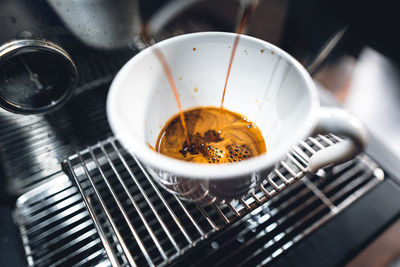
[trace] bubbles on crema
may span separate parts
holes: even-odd
[[[156,145],[156,150],[161,153],[174,158],[197,163],[206,163],[210,164],[239,162],[266,152],[266,148],[264,139],[260,131],[256,126],[241,115],[224,109],[213,107],[200,107],[184,111],[186,124],[189,133],[190,145],[186,141],[179,114],[175,116],[168,121],[160,133]]]

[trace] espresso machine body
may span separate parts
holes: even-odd
[[[215,1],[131,1],[119,0],[59,1],[0,0],[0,266],[69,266],[168,265],[220,265],[333,266],[342,265],[350,261],[377,236],[387,229],[400,215],[399,159],[387,150],[380,139],[372,136],[366,152],[353,161],[326,169],[287,186],[276,173],[265,190],[224,205],[202,207],[181,201],[161,188],[157,187],[137,160],[124,150],[112,134],[106,118],[106,99],[109,86],[118,70],[144,47],[138,37],[144,24],[148,21],[156,30],[151,34],[155,42],[186,33],[204,31],[235,31],[244,1],[223,0]],[[345,53],[358,57],[364,46],[370,46],[397,62],[400,57],[399,40],[393,38],[399,21],[393,1],[324,1],[260,0],[247,28],[247,34],[266,40],[284,49],[315,73]],[[319,146],[338,140],[330,136],[307,140],[301,150],[306,154]],[[321,103],[325,105],[339,105],[332,97],[321,90]],[[285,177],[292,175],[282,166],[277,170]],[[275,189],[276,197],[267,196]],[[175,12],[164,13],[169,8]]]

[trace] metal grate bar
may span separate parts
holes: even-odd
[[[36,208],[33,212],[30,212],[26,214],[23,214],[28,216],[30,217],[27,217],[26,223],[30,223],[37,222],[39,218],[46,217],[49,213],[49,211],[55,211],[57,210],[58,212],[63,211],[65,215],[66,214],[80,210],[77,204],[79,203],[80,204],[80,208],[84,210],[86,213],[85,206],[81,201],[81,197],[80,196],[75,194],[75,195],[70,196],[57,203],[56,201],[57,206],[44,207],[40,207],[40,209],[37,208],[41,205],[40,204],[35,206]],[[54,222],[54,218],[52,218],[47,221],[42,222],[41,224],[37,224],[36,227],[45,227],[42,225],[47,225],[53,222]],[[30,228],[30,231],[35,231],[35,228]]]
[[[333,145],[334,143],[328,138],[323,135],[318,135],[318,137],[322,139],[324,141],[329,145]]]
[[[36,247],[32,249],[30,255],[34,255],[35,253],[40,251],[40,250],[60,242],[61,241],[65,238],[67,238],[73,235],[74,234],[92,227],[92,222],[88,217],[87,220],[68,230],[59,235],[57,239],[50,239],[49,241],[41,243],[41,244]],[[38,241],[41,241],[46,240],[45,236],[41,235],[34,238]],[[30,243],[34,243],[36,241],[32,239],[31,238]],[[53,232],[48,235],[49,236],[55,232],[57,231],[51,231]]]
[[[122,248],[126,257],[131,265],[136,266],[136,264],[132,257],[127,246],[120,233],[104,201],[96,187],[94,183],[87,167],[82,158],[81,154],[78,151],[78,156],[81,162],[82,167],[84,168],[84,171],[96,195],[99,200],[102,207],[115,234],[117,239],[118,239],[119,244]],[[80,186],[79,182],[77,186]]]
[[[292,153],[293,152],[301,158],[307,162],[309,161],[309,156],[297,145],[296,144],[293,148],[293,149]]]
[[[110,261],[113,266],[120,266],[119,261],[118,263],[117,257],[109,244],[106,240],[105,234],[101,226],[99,221],[95,215],[92,209],[88,208],[89,213],[100,236],[100,238],[103,244]],[[89,207],[90,203],[90,199],[88,197],[83,191],[83,190],[79,184],[78,178],[73,170],[72,166],[70,161],[67,161],[68,166],[71,171],[72,176],[83,198],[84,202],[87,207]]]
[[[213,206],[217,211],[220,215],[221,216],[225,223],[229,223],[230,221],[228,219],[222,211],[218,206],[214,204]],[[240,214],[236,211],[237,210],[233,208],[233,205],[232,208],[236,214]]]
[[[100,147],[103,153],[106,157],[108,162],[112,168],[117,177],[119,181],[123,187],[135,209],[139,215],[152,239],[164,260],[167,260],[167,257],[161,246],[159,241],[156,236],[155,236],[148,223],[133,197],[129,191],[127,187],[109,156],[106,152],[102,144],[100,143]],[[128,216],[124,211],[124,216],[131,230],[131,231],[134,235],[136,240],[140,243],[143,248],[145,254],[144,254],[147,260],[151,265],[153,264],[147,252],[144,248],[144,247],[141,241],[137,238],[138,236],[133,226],[130,222],[128,218]],[[110,188],[112,191],[111,187]]]
[[[108,179],[104,173],[102,168],[96,157],[93,152],[92,148],[88,148],[90,154],[107,186],[110,191],[112,196],[117,204],[119,210],[128,224],[130,230],[138,244],[146,259],[150,265],[153,265],[148,253],[146,249],[140,239],[132,224],[130,224],[128,216],[116,194],[109,182]],[[121,244],[125,254],[127,256],[130,264],[137,266],[127,246],[123,240],[122,237],[118,230],[116,226],[114,226],[114,221],[109,217],[110,222],[119,241],[123,242]],[[107,210],[106,215],[110,214]],[[103,208],[107,207],[104,204]],[[100,198],[99,194],[96,195]],[[91,186],[94,186],[93,182]],[[118,174],[116,171],[117,176],[118,178]],[[83,163],[82,159],[80,158]]]
[[[283,161],[280,161],[281,165],[292,175],[289,180],[281,174],[279,177],[281,178],[286,185],[290,184],[291,180],[292,179],[296,179],[302,175],[302,173],[296,173],[288,164]],[[290,158],[289,158],[290,160],[292,159]]]
[[[276,184],[270,177],[271,176],[267,176],[267,178],[266,178],[269,183],[273,186],[276,192],[279,192],[281,189],[281,187]],[[280,170],[275,170],[276,173],[280,172],[278,171]],[[272,195],[272,193],[269,194]]]
[[[56,203],[70,197],[77,195],[80,197],[79,193],[75,194],[79,191],[73,186],[71,185],[64,188],[60,188],[56,187],[47,188],[40,193],[45,194],[46,198],[44,199],[38,194],[29,194],[35,190],[30,191],[30,192],[25,194],[18,199],[19,202],[24,202],[25,205],[20,208],[20,213],[24,215],[31,215],[37,213],[40,209],[44,209],[53,206],[46,201],[42,201],[50,198],[54,200],[54,203]]]
[[[237,217],[240,216],[240,213],[236,210],[232,204],[232,202],[228,203],[229,208],[234,212]]]
[[[51,188],[43,192],[41,192],[49,196],[45,199],[52,198],[53,202],[51,204],[44,201],[39,197],[41,196],[36,195],[30,199],[29,203],[26,204],[20,211],[21,214],[28,216],[27,218],[28,222],[33,222],[35,217],[39,213],[43,213],[44,216],[43,211],[48,213],[48,209],[51,209],[55,204],[59,205],[65,201],[69,201],[67,200],[72,199],[78,198],[77,199],[81,200],[81,196],[80,196],[76,187],[72,186],[73,187],[68,187],[60,191],[55,188]],[[83,206],[85,204],[81,203]],[[19,199],[22,200],[22,198]]]
[[[78,266],[86,266],[90,265],[88,263],[95,258],[100,257],[102,256],[103,252],[100,250],[97,251],[88,257],[80,261],[79,262],[72,265],[73,267]],[[62,261],[53,264],[48,267],[53,267],[57,266],[61,263],[66,262],[68,262],[68,259],[76,255],[73,255],[68,258]]]
[[[326,148],[319,142],[319,141],[312,137],[309,137],[308,140],[309,140],[314,144],[320,149]]]
[[[175,200],[177,201],[182,209],[195,227],[196,229],[202,237],[206,235],[205,234],[204,232],[200,227],[198,223],[197,223],[193,217],[194,216],[191,216],[189,212],[178,198],[174,195]]]
[[[325,194],[323,194],[312,182],[311,183],[307,177],[303,177],[302,182],[326,205],[328,206],[333,213],[338,213],[338,209],[328,198]]]
[[[271,198],[271,197],[276,194],[272,194],[272,193],[276,193],[276,191],[270,192],[268,192],[266,188],[265,188],[261,183],[260,188],[264,194],[265,194],[267,198]],[[253,192],[252,194],[251,194],[254,199],[256,199],[257,204],[261,204],[261,202],[254,194]],[[278,170],[278,172],[276,172],[278,176],[283,174],[281,174]]]
[[[198,205],[196,205],[197,208],[206,219],[208,223],[212,226],[213,230],[215,231],[219,230],[219,229],[214,222],[210,217],[207,212],[203,209],[204,208]]]
[[[85,208],[82,212],[71,217],[66,220],[63,220],[63,215],[58,214],[57,218],[58,217],[60,217],[60,221],[61,222],[56,225],[49,227],[38,229],[41,230],[36,232],[37,234],[38,235],[30,234],[30,229],[23,232],[21,231],[22,234],[29,235],[31,236],[30,241],[32,244],[43,242],[43,240],[57,232],[62,229],[65,229],[65,222],[69,225],[73,225],[74,224],[79,223],[79,226],[85,225],[85,223],[84,219],[89,220],[90,220],[88,217],[88,213]],[[78,203],[83,206],[82,203]]]
[[[314,154],[316,151],[310,146],[305,142],[304,141],[300,141],[300,145],[301,145],[308,151],[312,154]]]
[[[247,210],[250,210],[250,207],[244,199],[244,197],[242,197],[241,196],[240,201],[244,206]]]
[[[250,194],[253,199],[254,199],[257,204],[262,204],[263,202],[256,196],[254,192],[250,192],[252,193]],[[268,197],[272,197],[273,196],[272,193],[267,193],[269,192],[265,191],[268,196]],[[264,188],[262,184],[259,186],[262,188]],[[275,190],[274,192],[276,192]],[[254,206],[253,207],[254,209]]]
[[[65,217],[71,214],[71,213],[75,213],[80,211],[84,211],[84,208],[86,208],[82,205],[78,206],[74,205],[76,206],[72,206],[65,210],[59,213],[59,216],[55,217],[52,217],[37,224],[36,224],[24,232],[22,233],[25,234],[30,234],[34,232],[38,232],[40,230],[45,228],[50,224],[58,222],[60,222],[65,219]]]
[[[68,246],[73,246],[77,243],[78,243],[96,233],[96,231],[97,230],[93,229],[89,231],[84,233],[84,234],[73,240],[68,244],[66,244],[63,246],[61,246],[54,250],[48,253],[44,256],[39,259],[38,258],[35,263],[40,264],[50,258],[54,257],[54,255],[58,254],[62,251]]]
[[[167,209],[169,213],[181,231],[189,243],[191,243],[193,242],[183,227],[181,223],[178,218],[167,203],[163,196],[161,194],[157,187],[156,187],[154,183],[147,172],[142,165],[137,159],[134,155],[133,157],[144,174],[148,181],[156,192],[157,194],[160,198],[164,205]],[[178,250],[179,253],[182,251]]]
[[[128,171],[130,176],[134,181],[136,185],[145,199],[147,203],[156,217],[158,221],[176,250],[177,251],[179,251],[179,248],[172,236],[170,232],[161,218],[159,214],[150,200],[148,196],[138,181],[132,170],[127,163],[125,159],[121,154],[115,144],[114,140],[111,140],[111,145],[118,155],[118,156]],[[164,203],[165,206],[165,200],[163,203]]]
[[[94,240],[92,241],[83,247],[82,247],[68,255],[68,256],[61,259],[60,260],[53,263],[49,266],[59,266],[75,257],[79,254],[85,251],[86,251],[92,247],[93,247],[99,243],[101,242],[98,240]],[[102,254],[102,250],[98,251],[94,254],[86,258],[85,261],[86,261],[90,260],[90,257],[94,257],[97,255]]]
[[[306,172],[307,170],[304,166],[289,153],[288,152],[287,156],[302,172]],[[307,165],[306,162],[300,158],[300,160],[302,160],[303,164],[306,165]],[[294,151],[293,153],[295,153]]]

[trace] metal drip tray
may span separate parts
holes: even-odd
[[[70,179],[64,174],[60,174],[51,178],[50,182],[44,184],[26,193],[19,198],[16,205],[16,209],[14,213],[14,219],[19,228],[25,250],[27,261],[29,266],[58,266],[62,265],[67,266],[87,264],[90,265],[97,264],[105,260],[106,256],[102,245],[92,221],[79,192]]]
[[[72,180],[63,175],[53,178],[49,182],[19,197],[14,215],[22,235],[26,253],[30,265],[42,266],[73,265],[77,264],[125,266],[162,265],[170,263],[186,263],[199,264],[206,259],[198,258],[190,258],[191,253],[207,245],[215,236],[226,233],[233,227],[241,229],[230,236],[223,245],[211,243],[207,253],[211,258],[213,251],[228,249],[233,242],[247,242],[239,250],[226,253],[226,257],[218,259],[218,264],[222,265],[229,262],[229,256],[247,249],[248,243],[264,242],[255,252],[247,253],[243,263],[256,259],[261,263],[265,263],[281,255],[295,243],[340,212],[352,202],[384,180],[383,173],[374,162],[364,155],[352,161],[327,170],[324,176],[306,176],[296,182],[297,178],[290,177],[290,173],[281,165],[276,167],[289,183],[278,182],[278,178],[282,180],[277,173],[271,175],[262,188],[250,195],[227,204],[203,207],[181,201],[173,195],[158,187],[137,161],[121,147],[117,140],[110,138],[69,157],[64,163],[64,170]],[[323,138],[319,137],[300,144],[298,148],[306,155],[317,149],[319,143],[323,142]],[[338,140],[330,135],[329,140]]]

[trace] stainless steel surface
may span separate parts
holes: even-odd
[[[120,0],[115,1],[97,0],[79,1],[73,0],[69,1],[51,0],[47,0],[49,5],[57,16],[62,21],[66,28],[70,30],[73,35],[87,46],[97,49],[118,49],[122,47],[127,46],[134,36],[139,31],[141,21],[139,13],[139,4],[138,0],[130,0],[132,1]]]
[[[247,225],[239,232],[229,236],[234,240],[250,235],[249,245],[261,238],[270,237],[269,241],[257,251],[255,255],[249,255],[248,260],[265,253],[265,249],[275,249],[263,259],[265,263],[278,256],[321,225],[337,214],[384,179],[383,173],[374,162],[364,155],[352,161],[327,170],[319,176],[307,176],[307,181],[295,183],[272,198],[267,196],[282,187],[284,182],[275,177],[270,178],[274,183],[264,186],[252,194],[226,204],[202,207],[197,205],[180,201],[177,197],[157,187],[132,156],[126,152],[114,138],[110,138],[69,157],[64,164],[64,168],[79,189],[72,187],[83,195],[85,199],[80,199],[79,205],[86,205],[90,213],[86,212],[87,218],[92,218],[91,229],[97,229],[95,236],[96,244],[102,243],[106,249],[102,248],[96,255],[102,255],[102,261],[106,260],[106,254],[111,260],[106,264],[119,265],[164,265],[184,260],[187,251],[196,251],[195,247],[203,245],[217,233],[229,232],[230,225],[243,224]],[[26,204],[35,199],[44,199],[37,203],[45,202],[49,205],[58,205],[54,198],[59,199],[56,190],[50,194],[36,189],[19,198],[15,218],[21,230],[27,254],[36,247],[24,233],[40,223],[42,218],[25,216],[22,210],[29,211],[32,207]],[[297,153],[308,155],[317,148],[316,142],[309,139]],[[40,188],[59,188],[57,184],[66,177],[62,178],[55,178]],[[269,224],[262,232],[254,232],[260,225]],[[231,251],[220,261],[227,260],[232,253],[239,253],[240,251]],[[336,140],[330,136],[325,142]],[[33,220],[39,220],[34,224],[26,224]],[[282,168],[278,173],[287,174]],[[53,216],[49,215],[48,220]]]
[[[0,96],[0,106],[12,112],[26,114],[32,114],[45,113],[60,107],[64,103],[72,96],[74,90],[78,83],[78,73],[74,62],[68,53],[60,46],[52,42],[41,39],[22,39],[10,41],[0,46],[0,65],[2,76],[0,81],[1,85]]]
[[[2,171],[0,177],[3,187],[8,194],[18,196],[51,178],[53,174],[61,171],[60,163],[66,155],[71,154],[85,146],[94,144],[98,140],[104,139],[111,132],[107,123],[104,105],[108,88],[108,84],[89,90],[79,88],[80,93],[73,98],[65,105],[51,114],[41,115],[24,115],[14,114],[0,109],[0,156],[0,167]],[[97,72],[98,68],[91,69]],[[93,73],[90,77],[96,77]]]
[[[145,26],[142,25],[142,20],[140,12],[138,0],[116,0],[112,2],[105,0],[94,0],[80,1],[72,0],[67,2],[58,0],[46,0],[54,12],[68,29],[72,32],[74,36],[87,46],[98,49],[109,50],[115,50],[133,45],[134,38],[145,31],[149,34],[157,33],[168,23],[184,10],[202,0],[176,0],[168,1],[158,9],[156,13],[147,21]]]
[[[99,264],[106,260],[106,255],[99,237],[80,194],[78,190],[73,184],[71,180],[64,174],[54,175],[48,183],[41,185],[25,194],[18,199],[14,216],[15,221],[19,228],[24,246],[28,264],[30,266],[57,266],[88,265]]]

